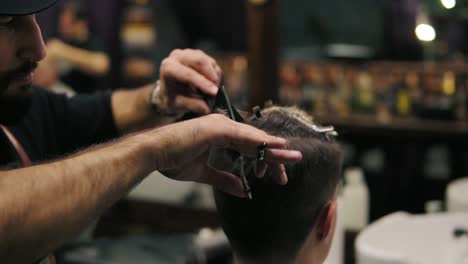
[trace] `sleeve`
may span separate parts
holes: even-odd
[[[12,128],[15,135],[23,145],[33,161],[41,161],[48,160],[62,156],[90,146],[96,144],[104,142],[116,137],[118,134],[114,121],[111,104],[111,92],[102,92],[91,95],[80,95],[70,99],[63,95],[58,95],[42,89],[33,87],[32,103],[28,113],[23,120]]]
[[[65,153],[71,152],[75,150],[104,142],[116,137],[118,134],[116,126],[114,121],[111,104],[111,91],[106,91],[88,95],[79,95],[69,99],[65,99],[63,106],[63,115],[59,116],[57,122],[63,122],[62,130],[63,141],[61,144]]]

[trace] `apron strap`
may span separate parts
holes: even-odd
[[[4,133],[7,137],[8,139],[15,149],[20,158],[22,163],[24,167],[28,167],[32,165],[32,163],[29,157],[21,144],[6,126],[0,124],[0,128]],[[54,256],[50,254],[50,256],[41,261],[40,264],[56,264],[56,260]]]
[[[30,159],[25,151],[23,147],[18,141],[8,128],[3,125],[0,124],[0,127],[7,137],[15,149],[21,160],[21,163],[22,161],[24,167],[27,167],[32,165],[32,163]]]

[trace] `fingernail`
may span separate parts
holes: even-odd
[[[299,160],[303,159],[302,158],[302,153],[299,151],[291,151],[291,154],[296,158]]]
[[[211,93],[216,94],[217,94],[217,93],[219,89],[217,86],[213,86],[209,89]]]

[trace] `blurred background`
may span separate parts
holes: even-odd
[[[448,207],[447,188],[450,183],[468,176],[468,68],[466,59],[468,54],[468,2],[461,0],[268,0],[258,1],[236,0],[225,1],[207,0],[80,0],[80,11],[72,15],[74,22],[85,21],[88,37],[78,43],[66,37],[61,27],[72,28],[70,20],[64,27],[64,14],[69,1],[65,0],[38,16],[46,41],[59,40],[106,56],[110,63],[104,70],[92,76],[94,82],[88,85],[91,91],[122,88],[129,89],[157,80],[159,64],[174,48],[198,48],[215,57],[224,70],[226,88],[238,108],[248,110],[271,99],[274,103],[300,106],[310,112],[319,123],[335,125],[345,150],[343,201],[342,215],[359,214],[360,220],[343,220],[336,256],[330,263],[358,263],[355,239],[368,224],[389,214],[402,211],[414,214],[426,214],[446,211]],[[230,263],[229,247],[222,243],[218,233],[202,228],[219,226],[209,187],[190,183],[177,183],[154,174],[146,180],[101,218],[93,232],[95,242],[71,246],[64,251],[63,263],[150,263]],[[85,77],[66,79],[74,67],[64,59],[58,59],[54,77],[42,85],[58,92],[79,93]],[[358,195],[347,189],[346,184],[358,178]],[[105,241],[127,238],[111,247]],[[106,257],[109,262],[91,262]]]

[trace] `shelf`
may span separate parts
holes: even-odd
[[[468,122],[464,121],[449,121],[433,120],[410,118],[394,117],[384,121],[380,120],[373,115],[352,115],[348,117],[341,117],[328,115],[320,116],[314,115],[316,121],[324,125],[334,125],[340,134],[345,138],[352,136],[392,137],[395,138],[416,138],[434,140],[457,141],[463,140],[468,142]]]

